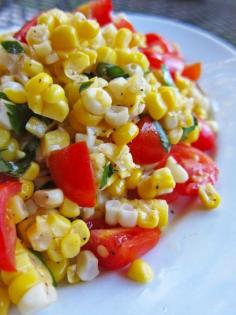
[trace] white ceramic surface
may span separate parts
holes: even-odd
[[[210,35],[195,28],[162,18],[149,17],[141,15],[130,15],[131,18],[138,30],[145,32],[155,31],[179,43],[188,61],[203,61],[206,65],[207,73],[203,78],[204,85],[219,104],[216,107],[216,117],[220,125],[219,146],[217,159],[221,172],[218,188],[222,196],[222,204],[218,210],[213,212],[206,212],[196,209],[189,212],[184,212],[180,219],[175,220],[164,234],[158,246],[144,257],[151,264],[155,272],[155,280],[148,286],[139,285],[128,280],[120,273],[110,273],[104,274],[91,283],[67,287],[59,289],[59,297],[58,302],[38,314],[43,315],[78,315],[82,314],[95,315],[226,315],[236,315],[236,213],[236,164],[235,160],[236,152],[236,75],[236,64],[233,60],[236,56],[236,51],[225,43]],[[17,315],[14,310],[10,315]]]

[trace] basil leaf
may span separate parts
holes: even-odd
[[[118,66],[112,64],[104,63],[99,63],[97,66],[96,70],[97,76],[101,77],[109,81],[116,78],[121,77],[127,78],[130,76],[126,73],[125,73],[123,69]]]
[[[100,185],[100,189],[101,189],[106,186],[107,183],[109,178],[113,175],[116,171],[113,167],[111,163],[109,163],[105,165],[103,171],[102,177]]]
[[[191,132],[195,130],[195,129],[198,125],[198,121],[196,117],[194,115],[193,117],[193,121],[194,119],[193,125],[187,128],[183,128],[183,134],[181,140],[186,140],[188,136]]]
[[[175,86],[174,82],[171,75],[169,71],[164,64],[163,66],[162,64],[161,69],[161,70],[163,78],[165,85],[170,86]]]
[[[0,159],[0,173],[4,173],[11,176],[15,177],[19,177],[22,176],[30,165],[30,163],[34,160],[36,155],[36,151],[39,145],[39,141],[36,137],[32,137],[28,143],[27,143],[23,149],[26,155],[24,158],[16,162],[6,161],[1,158]]]
[[[12,41],[8,40],[10,41],[5,41],[1,43],[2,46],[8,53],[13,54],[19,54],[24,52],[23,46],[18,42],[16,41]]]
[[[87,82],[83,82],[80,86],[79,91],[80,93],[89,87],[90,87],[93,82],[94,81],[85,81]]]
[[[159,122],[155,121],[154,120],[154,125],[156,129],[157,133],[158,132],[162,146],[165,151],[168,152],[170,151],[171,145],[167,136],[164,130],[160,124]]]
[[[0,92],[0,99],[6,100],[10,101],[9,100],[6,94],[2,92]]]
[[[32,111],[30,110],[26,104],[20,104],[16,105],[12,103],[5,103],[5,105],[7,109],[8,116],[12,127],[14,131],[15,131],[17,135],[22,135],[22,134],[25,130],[25,126],[28,120],[31,116],[32,115]]]

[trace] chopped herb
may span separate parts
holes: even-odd
[[[19,54],[24,52],[24,48],[23,47],[19,42],[15,41],[5,41],[1,43],[2,46],[8,53],[13,54]]]
[[[161,70],[163,77],[163,78],[165,85],[170,86],[175,86],[174,82],[171,75],[169,71],[166,67],[167,66],[163,65],[161,66]]]
[[[98,77],[101,77],[109,81],[111,80],[119,77],[128,78],[129,76],[123,69],[118,66],[112,64],[104,63],[100,63],[97,65],[96,72]]]
[[[155,127],[157,132],[158,132],[162,146],[166,152],[169,152],[171,145],[167,136],[164,130],[160,124],[159,122],[155,121],[154,124]]]
[[[9,102],[9,100],[6,94],[2,92],[0,92],[0,99],[8,100]]]
[[[28,120],[31,116],[32,115],[32,111],[30,110],[26,104],[21,104],[17,105],[13,103],[5,103],[5,105],[7,109],[8,116],[12,127],[14,131],[15,131],[17,135],[22,135],[22,132],[23,134],[25,130],[25,126]]]
[[[100,186],[100,190],[101,189],[106,186],[107,183],[109,178],[113,175],[116,171],[112,165],[113,164],[109,163],[104,166],[101,182]]]
[[[89,87],[90,87],[93,82],[94,81],[85,81],[87,82],[83,82],[80,86],[79,91],[80,93]]]
[[[0,159],[0,173],[4,173],[11,176],[15,177],[19,177],[22,176],[30,165],[30,163],[34,160],[36,155],[36,151],[39,145],[39,141],[36,137],[32,137],[28,143],[27,143],[23,149],[26,155],[24,158],[16,162],[6,161],[1,158]]]
[[[183,128],[183,134],[181,140],[186,140],[189,134],[194,130],[195,130],[195,129],[198,125],[198,121],[196,117],[194,115],[193,117],[193,121],[194,119],[193,125],[187,128]]]

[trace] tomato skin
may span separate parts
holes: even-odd
[[[156,245],[160,238],[161,233],[158,228],[154,229],[144,229],[137,227],[128,229],[124,228],[101,229],[99,230],[92,230],[90,240],[86,246],[85,245],[86,249],[91,250],[97,257],[99,261],[100,266],[106,269],[115,270],[124,267],[135,259],[141,256],[147,252],[151,249]],[[100,244],[101,245],[105,246],[109,253],[107,257],[102,257],[98,255],[97,248]]]
[[[134,162],[140,164],[152,164],[157,162],[163,159],[168,153],[164,149],[161,143],[159,135],[153,123],[153,120],[149,116],[145,116],[139,121],[138,125],[139,129],[139,133],[137,137],[129,144],[130,151],[132,155]]]
[[[216,147],[216,135],[212,130],[207,124],[204,120],[199,120],[200,130],[200,132],[198,140],[196,142],[192,143],[192,146],[202,151],[213,151]]]
[[[8,200],[19,192],[21,188],[21,184],[17,181],[6,179],[6,182],[2,176],[0,183],[0,270],[11,272],[15,271],[15,248],[17,239],[15,225],[11,220],[8,213],[7,208],[7,204]]]
[[[23,43],[27,43],[26,38],[27,33],[32,26],[33,28],[33,26],[37,25],[37,20],[38,16],[35,17],[31,20],[26,23],[19,31],[14,34],[14,38],[15,38]]]
[[[96,1],[92,1],[90,4],[90,10],[91,18],[96,19],[100,26],[103,26],[107,24],[112,22],[111,15],[113,8],[112,0],[98,0]]]
[[[113,21],[113,22],[117,29],[126,28],[135,33],[136,31],[134,27],[131,22],[130,22],[124,18],[120,18],[122,19],[118,19],[117,21]]]
[[[71,145],[64,149],[52,152],[48,159],[48,165],[53,179],[58,187],[61,188],[67,197],[81,206],[86,207],[94,207],[96,200],[96,191],[95,180],[87,146],[85,142],[80,142]]]
[[[201,63],[193,63],[195,64],[185,65],[185,66],[183,70],[182,75],[188,78],[193,81],[195,81],[199,80],[200,77],[202,72],[202,67]]]
[[[162,50],[163,53],[171,53],[175,52],[175,50],[172,44],[164,39],[162,36],[156,33],[148,33],[145,35],[147,47],[159,46]]]

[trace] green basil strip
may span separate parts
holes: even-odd
[[[165,65],[163,65],[161,66],[161,70],[163,77],[163,78],[165,85],[170,86],[175,86],[175,84],[171,75],[169,71]]]
[[[0,99],[1,99],[9,101],[9,100],[6,94],[2,92],[0,92]]]
[[[198,125],[198,121],[196,117],[194,115],[193,117],[193,121],[194,119],[193,125],[187,128],[183,128],[183,134],[181,140],[186,140],[189,134],[193,131],[194,131],[194,130]]]
[[[129,76],[123,69],[116,65],[105,63],[99,63],[97,66],[96,71],[97,75],[109,81],[116,78],[121,77],[128,78]]]
[[[117,171],[114,168],[111,163],[104,165],[104,167],[102,177],[100,185],[100,189],[101,189],[107,185],[108,179]]]
[[[155,127],[157,132],[158,132],[160,139],[163,149],[167,152],[169,152],[169,151],[171,147],[171,145],[167,136],[167,135],[162,127],[159,122],[155,121],[154,124]]]
[[[20,104],[16,105],[13,103],[5,103],[6,109],[7,107],[7,112],[11,125],[13,129],[16,133],[18,135],[22,135],[25,131],[25,126],[28,120],[31,116],[32,115],[32,111],[30,110],[26,104]]]
[[[80,93],[84,91],[85,90],[90,87],[93,82],[94,81],[85,81],[87,82],[83,82],[80,86],[79,91]]]
[[[22,45],[18,42],[16,41],[12,41],[8,40],[10,41],[3,41],[1,44],[2,46],[8,53],[13,54],[17,54],[24,53],[24,49]]]

